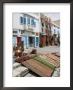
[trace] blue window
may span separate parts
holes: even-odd
[[[39,39],[40,38],[36,37],[36,46],[40,45],[39,44]]]
[[[34,22],[34,26],[36,26],[36,22]]]
[[[31,25],[34,25],[34,19],[31,20]]]
[[[36,26],[36,24],[33,18],[31,21],[31,25]]]
[[[30,24],[30,18],[28,16],[27,20],[27,24]]]
[[[23,22],[23,17],[20,17],[20,23],[23,24],[24,20]]]
[[[24,24],[26,24],[26,18],[24,16]]]
[[[26,18],[24,17],[20,17],[20,23],[22,24],[26,24]]]

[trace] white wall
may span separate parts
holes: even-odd
[[[34,32],[40,32],[40,25],[39,20],[36,20],[35,18],[36,26],[34,29]]]
[[[29,14],[27,15],[37,18],[35,19],[39,19],[39,13],[35,13],[29,12],[30,13],[26,13],[24,14]]]
[[[12,24],[13,29],[17,29],[24,30],[26,26],[27,31],[28,29],[28,25],[21,25],[20,20],[21,15],[23,18],[24,15],[20,13],[13,13],[12,18],[12,22],[13,26]],[[35,19],[36,25],[36,27],[33,27],[31,26],[32,29],[34,29],[34,32],[39,32],[40,28],[39,30],[39,20],[37,19],[38,17]],[[33,16],[35,16],[34,13]],[[31,15],[33,14],[29,14]],[[31,17],[32,16],[30,16],[30,17]],[[27,23],[27,22],[26,21],[26,23]],[[25,27],[24,28],[24,26],[25,26]]]
[[[54,28],[55,30],[55,34],[59,35],[58,34],[58,31],[60,34],[60,29],[59,29],[56,27],[52,26],[51,30],[52,32],[52,36],[54,33]]]
[[[12,25],[13,29],[19,29],[24,30],[24,25],[21,25],[20,22],[20,17],[24,15],[23,14],[17,13],[13,13],[12,18]]]

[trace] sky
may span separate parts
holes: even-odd
[[[46,16],[51,17],[52,21],[59,20],[60,20],[60,13],[56,12],[57,13],[45,13],[45,15],[48,15]]]
[[[51,17],[52,21],[59,20],[60,20],[60,13],[58,12],[51,12],[47,13],[42,13],[45,15],[49,17]],[[39,15],[39,13],[36,13],[36,15]]]

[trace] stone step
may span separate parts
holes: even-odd
[[[21,63],[15,62],[13,65],[13,69],[18,68],[20,65],[21,67]]]
[[[23,77],[24,76],[29,72],[28,68],[27,68],[23,66],[20,66],[16,68],[13,70],[13,77]]]
[[[60,77],[60,68],[56,68],[52,76],[53,77]]]
[[[36,77],[36,76],[30,73],[29,73],[24,76],[26,77]]]

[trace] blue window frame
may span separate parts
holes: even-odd
[[[24,16],[24,24],[26,24],[26,18]]]
[[[36,26],[36,21],[35,23],[34,19],[31,20],[31,25]]]
[[[34,22],[34,26],[36,26],[36,22]]]
[[[31,25],[35,24],[34,23],[34,19],[31,20]]]
[[[20,23],[23,24],[24,20],[23,22],[23,17],[20,17]]]
[[[20,17],[20,23],[22,24],[26,24],[26,18],[24,17]]]
[[[28,16],[27,20],[27,24],[30,24],[30,18]]]
[[[39,37],[36,37],[36,46],[40,45],[39,44]]]

